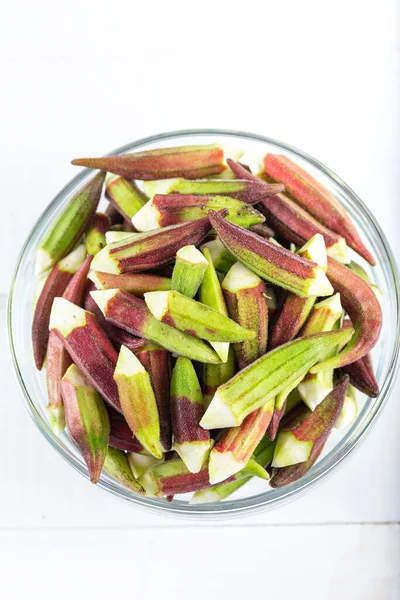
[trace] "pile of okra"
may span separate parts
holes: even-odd
[[[166,148],[99,158],[75,159],[73,164],[98,170],[64,207],[41,242],[37,253],[37,272],[41,279],[32,324],[33,355],[37,369],[45,368],[48,396],[47,414],[54,432],[66,431],[83,456],[92,482],[97,483],[103,470],[136,494],[172,499],[174,495],[192,492],[191,503],[216,502],[231,496],[254,476],[267,488],[287,486],[302,477],[316,461],[333,429],[348,428],[358,415],[356,389],[373,398],[379,394],[370,354],[379,337],[382,321],[380,291],[351,253],[373,266],[374,260],[345,209],[320,182],[285,155],[268,153],[247,165],[240,152],[214,144]],[[108,204],[104,213],[96,211],[104,191]]]

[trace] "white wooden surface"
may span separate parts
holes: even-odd
[[[332,478],[308,495],[280,509],[245,519],[210,524],[172,520],[134,509],[91,486],[56,455],[34,427],[22,403],[8,357],[4,324],[5,300],[14,263],[24,239],[45,206],[76,170],[68,163],[74,155],[100,154],[129,141],[161,131],[193,127],[224,127],[258,132],[286,141],[305,150],[327,164],[359,193],[382,224],[397,256],[400,250],[398,237],[400,182],[398,174],[400,136],[398,111],[400,72],[398,17],[395,0],[382,3],[338,0],[333,4],[309,0],[273,2],[206,2],[191,4],[171,1],[146,3],[94,0],[62,2],[15,0],[3,10],[0,43],[0,159],[2,167],[2,252],[0,366],[3,406],[0,422],[0,449],[3,462],[0,507],[0,595],[10,599],[27,597],[64,598],[91,592],[101,599],[122,593],[144,598],[215,597],[222,590],[234,599],[256,593],[303,598],[367,600],[399,598],[399,538],[400,502],[399,465],[400,386],[399,382],[384,413],[365,442]]]

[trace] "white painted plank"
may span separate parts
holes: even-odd
[[[99,531],[60,530],[33,532],[0,532],[1,590],[10,600],[40,596],[43,600],[94,597],[98,600],[129,596],[143,600],[186,598],[193,600],[222,597],[237,599],[268,596],[303,600],[397,600],[399,596],[400,528],[396,526],[326,526],[229,528],[221,530],[215,527],[143,530],[125,528],[117,530]]]
[[[148,526],[175,525],[176,519],[166,518],[141,510],[113,497],[86,481],[59,457],[35,427],[27,414],[13,374],[5,343],[4,299],[2,298],[0,320],[0,380],[2,384],[3,409],[0,421],[0,455],[8,459],[3,461],[2,486],[6,493],[0,495],[0,528],[23,528]],[[258,514],[246,519],[239,519],[240,523],[305,523],[382,521],[400,521],[400,490],[397,477],[400,446],[398,427],[400,420],[400,404],[397,400],[400,390],[398,384],[390,402],[373,431],[362,445],[328,481],[296,501],[270,512]]]

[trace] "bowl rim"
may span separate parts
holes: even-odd
[[[398,373],[396,366],[399,362],[400,350],[400,280],[398,268],[390,246],[380,226],[369,209],[353,190],[338,176],[322,163],[308,154],[291,145],[269,137],[237,130],[213,129],[188,129],[159,133],[126,144],[110,152],[106,156],[123,153],[151,143],[193,136],[222,136],[245,139],[269,144],[295,155],[312,165],[346,193],[359,210],[365,215],[377,234],[387,259],[394,285],[396,318],[397,316],[395,343],[387,375],[379,395],[368,414],[368,420],[350,443],[345,444],[348,433],[340,440],[344,447],[340,453],[332,457],[329,464],[325,462],[329,454],[316,464],[323,466],[274,494],[269,488],[265,493],[220,503],[192,504],[182,501],[167,504],[164,499],[151,498],[135,495],[106,475],[98,483],[99,487],[139,507],[150,509],[158,513],[163,512],[172,515],[200,518],[232,516],[244,513],[248,515],[265,509],[279,506],[311,489],[331,474],[367,435],[386,404]],[[38,428],[47,440],[68,463],[85,477],[89,479],[86,467],[75,457],[53,432],[49,424],[38,411],[31,398],[19,367],[13,336],[12,315],[12,307],[16,281],[19,269],[31,240],[40,224],[54,208],[56,204],[73,190],[93,170],[84,168],[60,190],[38,218],[27,237],[18,257],[13,274],[7,305],[7,323],[9,347],[16,377],[25,400],[26,408]]]

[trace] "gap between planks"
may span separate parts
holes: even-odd
[[[170,524],[134,526],[91,526],[87,527],[74,526],[62,527],[58,526],[54,527],[50,526],[46,527],[0,527],[0,533],[7,532],[34,532],[43,531],[47,532],[52,531],[87,531],[100,530],[105,531],[116,530],[147,530],[178,529],[182,530],[204,528],[210,527],[222,529],[248,529],[261,528],[265,529],[278,528],[287,528],[326,527],[330,528],[339,527],[347,527],[370,526],[375,527],[400,526],[400,521],[375,522],[365,521],[334,522],[294,523],[236,523],[216,524],[212,521],[203,520],[198,523],[180,525]]]

